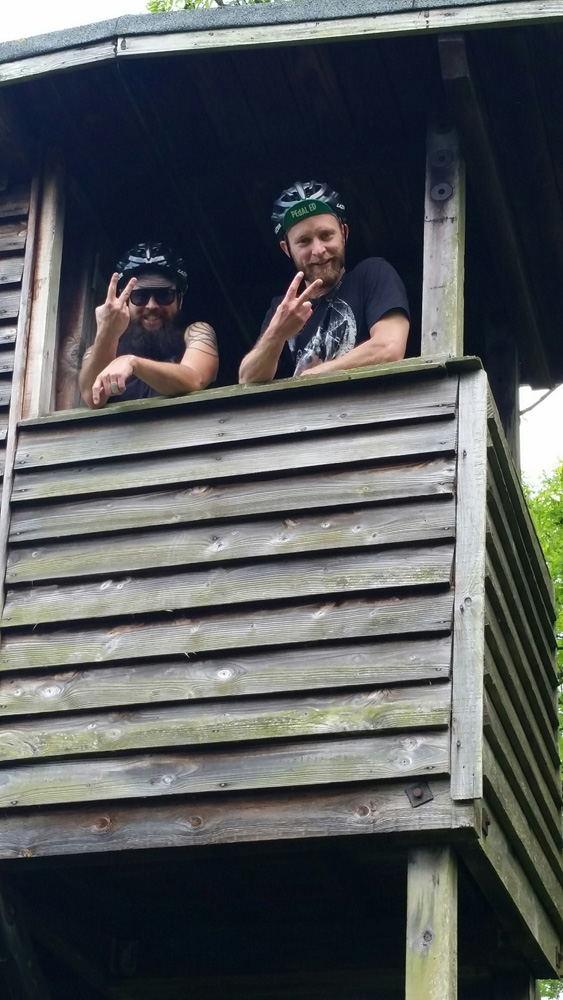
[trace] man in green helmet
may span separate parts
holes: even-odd
[[[274,204],[272,221],[283,252],[292,259],[297,271],[285,295],[274,299],[262,325],[261,335],[256,345],[245,357],[240,365],[239,380],[244,383],[309,374],[316,375],[397,360],[404,358],[409,328],[409,309],[404,285],[393,267],[382,258],[367,258],[348,273],[345,268],[345,249],[348,233],[344,206],[339,194],[322,181],[297,182],[283,192]]]

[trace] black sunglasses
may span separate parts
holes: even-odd
[[[173,287],[159,287],[153,288],[147,287],[137,288],[132,289],[130,296],[130,300],[133,305],[138,306],[146,306],[148,303],[152,296],[159,306],[165,306],[170,305],[176,300],[177,290]]]

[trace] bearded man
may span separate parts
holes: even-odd
[[[367,258],[348,273],[345,268],[345,249],[349,231],[344,206],[338,193],[324,182],[299,181],[283,192],[274,204],[272,220],[282,251],[294,262],[297,272],[285,295],[274,299],[262,325],[260,338],[254,348],[244,357],[239,370],[239,382],[246,383],[302,375],[317,375],[402,359],[405,353],[409,327],[408,301],[403,283],[391,265],[382,258]]]
[[[106,301],[96,309],[97,330],[93,345],[85,352],[79,377],[79,384],[83,400],[90,408],[99,408],[112,402],[161,396],[174,396],[205,388],[217,376],[218,358],[216,338],[212,327],[203,322],[194,323],[184,330],[179,311],[188,284],[184,261],[160,243],[139,243],[120,260],[110,281]]]

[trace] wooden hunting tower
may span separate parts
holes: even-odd
[[[563,270],[563,2],[533,0],[306,0],[288,3],[129,18],[0,46],[0,394],[4,463],[0,532],[2,599],[0,666],[0,983],[8,1000],[533,1000],[536,979],[560,974],[563,909],[560,764],[552,584],[522,494],[518,471],[517,388],[521,381],[544,387],[563,380],[561,281]],[[271,296],[285,287],[291,273],[268,229],[270,203],[280,188],[303,176],[327,178],[345,195],[351,229],[350,264],[374,253],[391,261],[407,283],[414,320],[407,360],[334,376],[235,387],[237,363],[255,337]],[[93,334],[93,313],[120,250],[147,235],[171,243],[191,262],[186,319],[208,319],[218,331],[222,364],[218,387],[189,397],[126,403],[93,413],[77,406],[76,367]]]

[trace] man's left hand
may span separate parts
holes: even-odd
[[[115,358],[107,367],[100,372],[92,386],[92,399],[95,407],[106,401],[109,397],[121,395],[125,390],[127,379],[134,374],[136,358],[134,355],[124,355]]]

